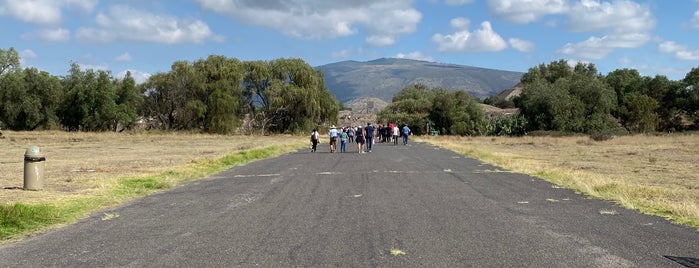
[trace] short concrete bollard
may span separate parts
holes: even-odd
[[[24,190],[41,190],[43,186],[45,163],[46,158],[40,151],[39,147],[31,147],[26,150],[24,157]]]

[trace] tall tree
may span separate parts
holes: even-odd
[[[120,80],[115,80],[116,100],[115,98],[116,112],[114,126],[118,128],[120,126],[123,128],[128,128],[138,120],[139,112],[140,107],[143,105],[144,99],[143,95],[136,85],[135,81],[129,72],[127,72],[124,78]]]
[[[58,110],[58,115],[62,124],[66,129],[75,131],[79,130],[90,131],[105,131],[112,130],[116,128],[115,124],[117,116],[116,94],[110,73],[102,70],[81,70],[77,63],[72,63],[69,75],[63,79],[65,91],[64,97]]]

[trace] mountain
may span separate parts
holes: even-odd
[[[316,67],[324,73],[326,85],[330,91],[334,93],[337,99],[343,103],[347,103],[354,100],[365,97],[375,97],[390,103],[396,93],[407,86],[420,83],[432,88],[439,87],[454,90],[462,89],[468,92],[473,96],[481,99],[495,95],[519,83],[523,73],[474,67],[470,66],[391,58],[382,58],[366,62],[348,61],[333,63]]]

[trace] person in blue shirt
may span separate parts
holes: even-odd
[[[341,153],[345,153],[346,151],[346,145],[348,140],[348,136],[347,129],[343,129],[343,130],[340,135],[341,145]]]
[[[371,123],[367,123],[367,126],[365,127],[366,147],[367,152],[371,152],[374,141],[374,138],[375,128]]]
[[[408,136],[409,136],[411,132],[410,128],[406,125],[403,126],[402,130],[403,144],[406,145],[408,144]]]
[[[336,151],[337,144],[337,140],[339,135],[339,132],[335,126],[333,124],[330,129],[328,134],[330,138],[330,152],[333,153]]]

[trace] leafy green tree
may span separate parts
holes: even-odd
[[[548,130],[589,133],[614,127],[614,120],[611,114],[616,108],[616,97],[613,90],[603,81],[593,65],[578,63],[574,68],[570,68],[565,60],[560,61],[530,69],[523,79],[523,90],[522,94],[516,103],[532,129],[537,130]]]
[[[444,89],[433,89],[433,102],[429,117],[431,121],[441,133],[452,135],[475,135],[480,134],[483,128],[485,121],[484,111],[480,106],[475,99],[474,99],[464,91],[451,91]]]
[[[332,124],[336,123],[340,105],[325,85],[322,73],[316,70],[302,60],[298,59],[279,59],[268,62],[258,61],[245,63],[245,75],[243,79],[243,102],[250,119],[249,124],[251,128],[276,132],[296,132],[309,129],[314,126],[327,123]]]
[[[686,114],[691,121],[692,119],[695,128],[699,128],[699,67],[694,67],[691,71],[687,73],[685,77],[682,81],[682,87],[679,94],[682,97],[677,97],[682,99],[682,103],[678,104]]]
[[[77,63],[72,63],[69,75],[63,79],[65,94],[62,100],[57,113],[64,128],[74,131],[106,131],[116,129],[117,115],[116,94],[110,73],[102,70],[81,70]]]
[[[399,125],[407,124],[413,133],[418,135],[425,134],[426,126],[434,127],[429,118],[430,113],[432,110],[432,105],[435,93],[426,86],[422,84],[415,84],[404,88],[395,94],[392,100],[392,103],[379,112],[377,116],[380,121],[394,122]]]
[[[197,88],[197,94],[198,98],[206,107],[204,115],[203,128],[210,132],[214,132],[222,134],[232,133],[240,124],[239,111],[242,101],[242,92],[240,87],[243,76],[243,65],[238,59],[229,59],[223,56],[215,55],[211,55],[205,60],[199,60],[194,63],[193,66],[200,82]]]
[[[117,127],[119,126],[127,128],[134,124],[138,119],[140,107],[143,105],[144,99],[143,95],[137,86],[130,72],[127,72],[125,77],[121,80],[115,80],[116,99],[115,104],[117,105],[114,126]]]
[[[0,49],[0,76],[8,72],[14,71],[20,69],[20,57],[17,51],[13,48],[9,48],[8,50]]]
[[[50,75],[46,72],[41,72],[34,68],[28,68],[20,72],[10,72],[0,77],[0,121],[4,122],[8,128],[15,130],[25,130],[48,129],[54,128],[58,125],[58,121],[55,112],[61,93],[61,86],[58,78]]]
[[[654,99],[647,95],[636,92],[630,93],[624,96],[625,100],[624,103],[625,107],[629,112],[626,116],[625,126],[630,131],[638,133],[645,133],[655,131],[659,123],[659,118],[655,111],[659,106],[659,103]]]

